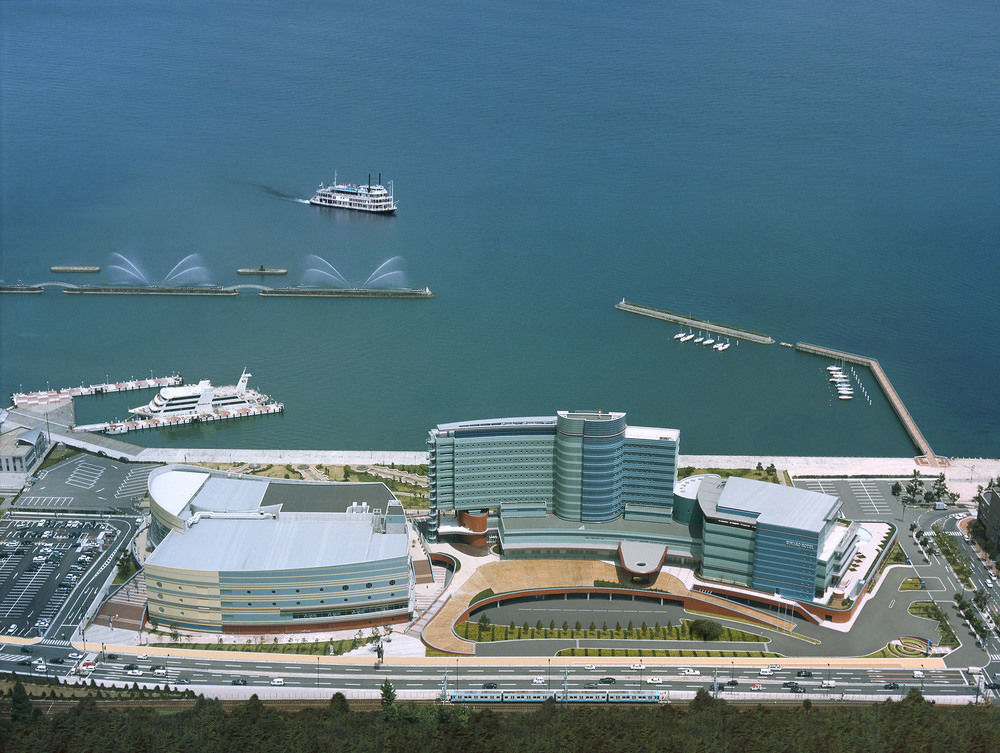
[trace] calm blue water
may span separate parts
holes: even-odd
[[[362,282],[387,260],[392,279],[436,291],[432,301],[124,298],[45,295],[0,297],[0,389],[6,392],[176,371],[231,384],[246,365],[255,385],[286,403],[285,415],[135,438],[153,445],[421,449],[427,428],[444,421],[582,408],[627,410],[630,423],[679,427],[684,452],[903,455],[912,447],[866,373],[875,404],[830,400],[821,359],[745,343],[723,354],[673,342],[674,326],[615,311],[620,298],[879,358],[935,451],[949,455],[1000,456],[998,254],[1000,243],[1000,8],[985,2],[848,3],[774,2],[756,10],[736,2],[627,3],[441,2],[425,6],[389,0],[371,6],[312,2],[179,4],[20,2],[0,3],[0,279],[52,282],[51,264],[99,264],[102,280],[163,279],[188,269],[183,280],[234,284],[239,266],[287,266],[289,285],[315,277],[316,254],[350,282]],[[400,211],[390,219],[319,210],[299,202],[336,170],[346,180],[394,179]],[[150,394],[76,401],[80,422],[112,419]]]

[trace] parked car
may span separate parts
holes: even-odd
[[[242,677],[232,678],[231,684],[234,685],[244,686],[247,685],[247,680]]]

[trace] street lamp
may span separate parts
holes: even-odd
[[[548,666],[548,690],[551,691],[551,658],[547,658]]]

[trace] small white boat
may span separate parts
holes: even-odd
[[[678,340],[684,337],[685,336],[685,332],[683,330],[675,334],[673,339]]]
[[[715,341],[714,339],[710,337],[706,337],[702,344],[705,346],[711,346]]]
[[[696,344],[700,343],[704,340],[704,336],[700,331],[698,335],[694,340]]]
[[[841,400],[851,400],[853,396],[854,395],[847,394],[841,394],[837,397]]]
[[[680,340],[681,343],[687,342],[694,338],[696,336],[692,333],[683,336]]]
[[[721,352],[726,350],[730,348],[731,347],[730,343],[727,338],[727,342],[720,347],[719,346],[719,351]]]

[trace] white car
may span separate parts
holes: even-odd
[[[284,686],[284,679],[280,677],[270,679],[270,686]]]
[[[146,660],[150,657],[146,654],[141,654],[136,657],[139,660]]]
[[[83,654],[78,652],[72,652],[68,654],[68,658],[73,659],[79,659],[83,658]]]
[[[662,684],[663,682],[662,678],[653,676],[654,677],[650,677],[646,680],[647,684],[651,684],[658,685]]]
[[[141,669],[130,669],[132,670],[128,670],[127,675],[130,676],[142,676],[143,673]]]
[[[543,677],[538,676],[533,679],[532,682],[533,685],[542,685],[546,684],[546,679]]]
[[[641,663],[634,663],[630,665],[630,669],[634,671],[640,671],[645,669],[645,666]]]
[[[594,664],[585,664],[582,669],[589,670],[596,670],[596,665]],[[16,629],[16,626],[12,626],[15,627]]]
[[[18,627],[17,624],[11,624],[7,630],[7,634],[9,635],[14,633],[17,632]]]
[[[687,676],[699,676],[701,671],[689,668],[681,669],[681,674]]]

